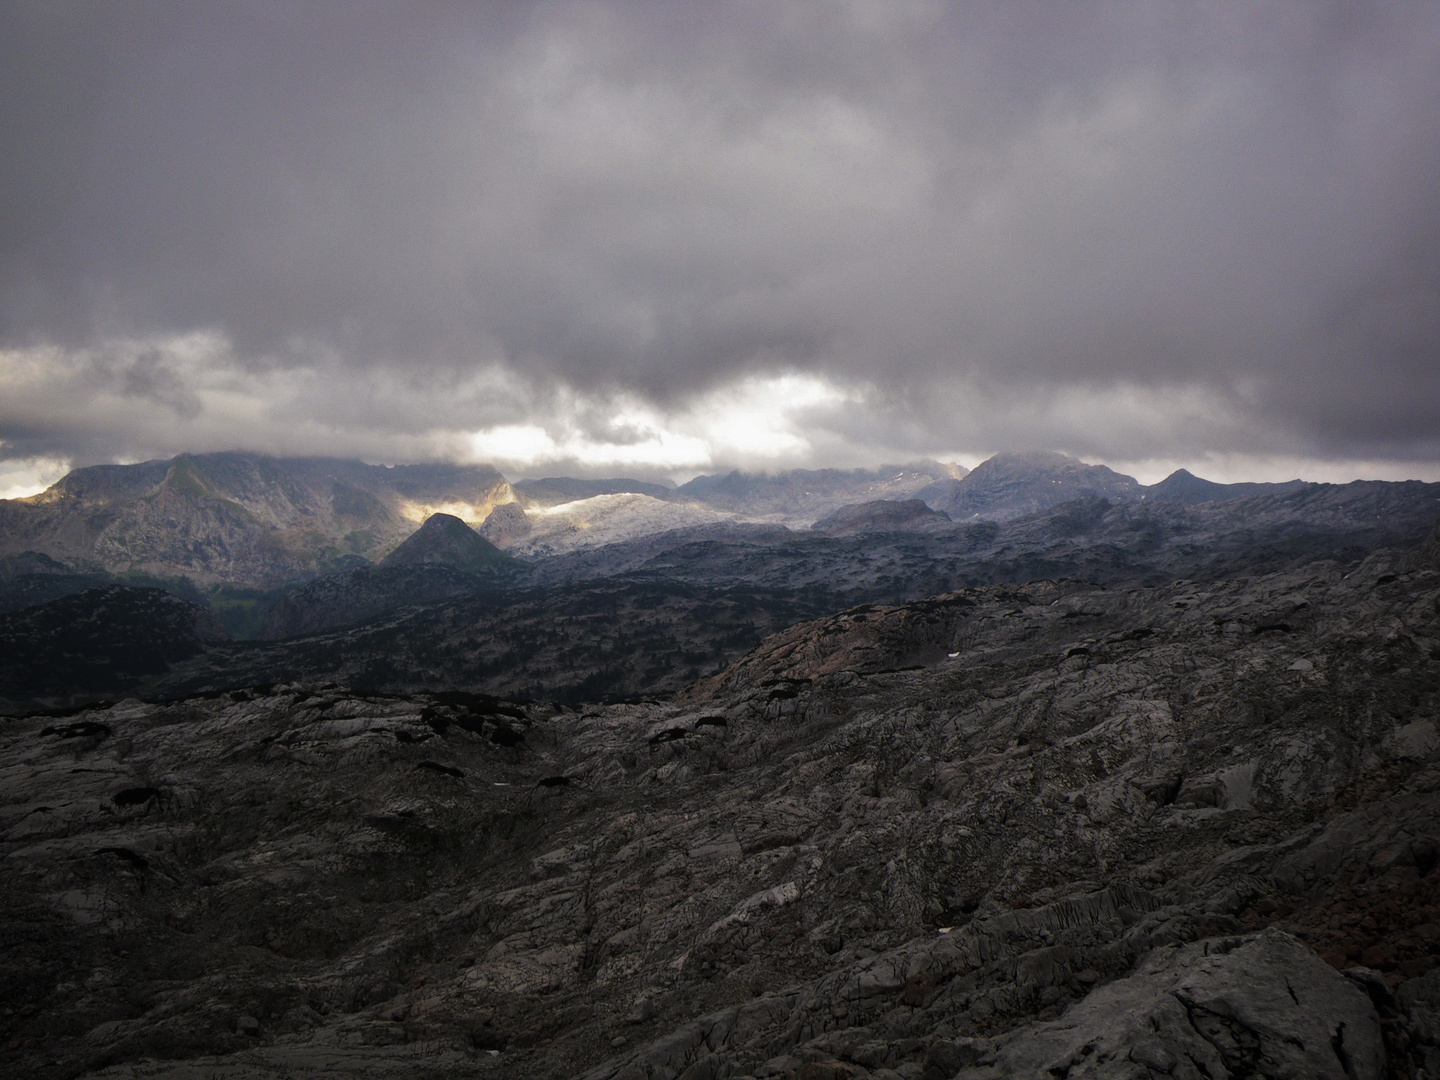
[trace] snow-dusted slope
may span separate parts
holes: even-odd
[[[620,493],[601,495],[543,508],[532,508],[525,513],[533,528],[530,535],[509,546],[510,553],[524,557],[535,557],[560,554],[584,548],[634,539],[668,530],[732,520],[736,516],[695,504],[672,502],[637,493]]]

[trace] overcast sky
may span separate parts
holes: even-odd
[[[15,494],[74,464],[229,448],[361,456],[373,461],[493,460],[512,476],[560,471],[684,476],[725,467],[854,466],[929,457],[973,463],[999,449],[1056,448],[1156,479],[1179,463],[1218,479],[1440,476],[1440,3],[1135,3],[720,2],[471,3],[8,3],[0,13],[0,494]]]

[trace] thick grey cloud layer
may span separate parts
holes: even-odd
[[[1422,461],[1440,456],[1440,5],[1240,4],[617,3],[575,4],[11,3],[0,14],[0,373],[0,454],[92,458],[222,444],[406,456],[456,452],[468,433],[501,429],[518,456],[599,460],[594,449],[685,437],[710,445],[710,463],[744,459],[700,415],[766,384],[814,390],[770,455],[775,461],[1046,446],[1119,461],[1228,454]],[[693,445],[670,462],[706,463]]]

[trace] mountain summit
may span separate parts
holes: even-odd
[[[420,528],[380,562],[382,568],[424,565],[430,566],[439,565],[469,570],[490,567],[510,562],[510,558],[459,518],[445,513],[436,513],[427,518]]]
[[[1062,453],[1034,452],[995,455],[958,480],[942,480],[915,493],[915,497],[958,520],[981,516],[998,521],[1036,512],[1069,500],[1090,496],[1122,501],[1139,498],[1143,491],[1137,480],[1103,466],[1091,465]]]

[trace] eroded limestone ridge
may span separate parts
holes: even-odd
[[[1063,581],[969,590],[902,607],[858,609],[777,634],[738,665],[668,701],[572,708],[456,694],[389,696],[289,686],[6,721],[0,741],[4,970],[0,1070],[11,1076],[215,1077],[352,1076],[671,1078],[1219,1077],[1436,1075],[1440,1054],[1440,570],[1429,550],[1235,581],[1112,591]]]

